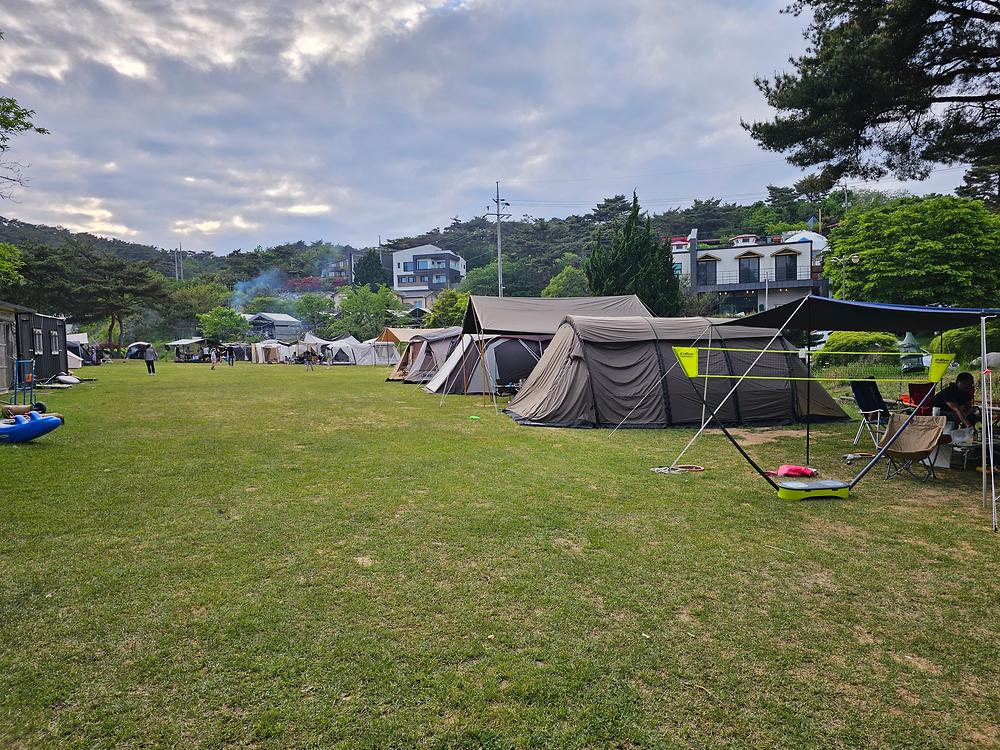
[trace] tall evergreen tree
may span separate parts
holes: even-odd
[[[958,196],[982,200],[992,211],[1000,211],[1000,160],[988,162],[977,162],[966,172],[963,185],[957,187],[955,191]]]
[[[641,213],[638,198],[634,192],[630,212],[624,221],[616,222],[612,228],[610,244],[604,243],[601,230],[596,233],[584,268],[591,291],[596,295],[636,294],[656,316],[677,316],[681,306],[679,280],[674,268],[673,256],[669,243],[661,242],[653,230],[649,217]]]
[[[392,282],[391,276],[382,264],[379,251],[371,249],[363,257],[354,264],[354,284],[359,286],[366,285],[373,291],[377,290],[379,286],[389,286]]]

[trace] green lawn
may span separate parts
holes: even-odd
[[[0,446],[0,748],[236,747],[287,748],[996,747],[1000,681],[1000,546],[978,495],[978,473],[949,472],[931,486],[871,474],[848,501],[780,502],[719,435],[706,436],[687,457],[708,467],[704,475],[656,476],[648,468],[669,463],[693,432],[557,430],[519,427],[476,398],[435,398],[412,386],[383,383],[383,368],[209,367],[163,363],[154,378],[137,362],[85,370],[100,380],[44,397],[68,418],[66,426],[28,446]],[[848,475],[839,462],[857,425],[820,426],[815,462],[828,477]],[[764,464],[803,460],[801,439],[782,430],[750,434],[751,450]]]

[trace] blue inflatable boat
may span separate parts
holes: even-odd
[[[22,415],[15,415],[12,423],[0,422],[0,443],[18,443],[27,442],[51,432],[62,425],[62,420],[55,416],[44,416],[35,411],[30,411],[26,417]]]

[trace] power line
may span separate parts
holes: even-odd
[[[662,198],[650,198],[642,200],[643,206],[670,205],[688,201],[733,198],[757,198],[762,199],[768,197],[766,192],[758,191],[739,193],[719,193],[710,195]],[[540,200],[536,199],[511,199],[510,203],[515,205],[562,208],[588,207],[598,205],[604,198],[596,200],[570,199]],[[869,186],[888,183],[903,183],[907,181],[892,177],[887,177],[879,180],[863,181],[851,183],[841,183],[845,189],[854,188],[863,188]],[[951,167],[947,167],[931,170],[930,174],[943,173],[967,169],[966,165]]]
[[[543,178],[531,179],[515,178],[514,183],[565,183],[595,181],[610,181],[650,177],[667,176],[683,174],[746,168],[773,164],[773,161],[762,161],[750,163],[675,170],[660,172],[655,172],[627,175],[594,177],[556,178]]]

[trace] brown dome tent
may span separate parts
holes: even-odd
[[[775,330],[727,325],[709,318],[668,318],[567,316],[516,397],[509,402],[506,412],[522,425],[563,427],[611,427],[654,428],[700,425],[703,417],[702,395],[713,410],[774,336]],[[792,345],[779,335],[768,349],[782,352],[764,356],[774,380],[745,380],[717,415],[726,424],[789,424],[811,414],[813,421],[847,419],[847,415],[818,383],[807,384],[788,379],[807,374]],[[726,351],[700,350],[700,372],[733,377],[690,380],[677,363],[672,346],[724,347]]]

